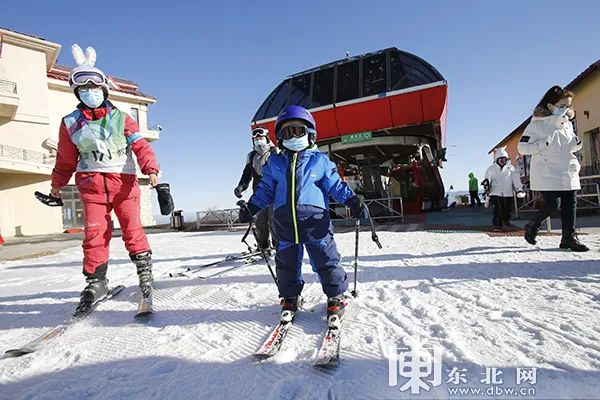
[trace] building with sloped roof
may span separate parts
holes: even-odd
[[[576,116],[573,122],[576,133],[583,142],[583,148],[580,153],[581,171],[580,176],[600,175],[600,59],[589,66],[569,83],[565,88],[574,92],[575,96],[571,102]],[[510,157],[520,165],[524,176],[528,176],[527,163],[523,161],[517,150],[518,143],[525,129],[531,120],[531,115],[492,148],[488,153],[493,154],[494,149],[505,146]]]
[[[55,64],[62,46],[36,36],[0,28],[0,231],[4,237],[56,233],[66,229],[83,227],[83,207],[73,180],[63,191],[64,207],[48,208],[38,203],[33,194],[36,190],[47,194],[50,190],[50,178],[56,154],[59,128],[62,117],[73,111],[78,103],[67,82],[71,67]],[[139,124],[141,133],[148,142],[158,141],[161,130],[148,127],[148,107],[156,102],[156,98],[142,92],[137,83],[107,74],[111,89],[109,99],[115,106],[131,115]],[[138,176],[142,190],[142,221],[144,225],[154,224],[148,178],[139,172]],[[113,218],[115,225],[119,226],[117,219]]]

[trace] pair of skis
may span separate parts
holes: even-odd
[[[226,264],[233,263],[237,261],[245,261],[245,264],[251,264],[257,262],[259,257],[261,256],[261,252],[257,250],[253,250],[251,251],[243,252],[238,254],[230,255],[220,260],[216,261],[206,264],[195,266],[187,267],[185,271],[181,272],[173,272],[169,273],[168,277],[188,277],[198,273],[206,269],[215,267]]]
[[[329,327],[324,335],[316,358],[313,365],[320,368],[335,368],[340,362],[341,326]],[[279,322],[258,350],[253,355],[260,360],[266,360],[276,355],[281,348],[289,330],[291,327],[295,318],[295,313],[289,317],[289,311],[283,311]]]

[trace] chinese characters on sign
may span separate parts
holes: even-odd
[[[372,132],[360,132],[362,133],[357,133],[341,136],[341,144],[347,144],[361,142],[368,141],[372,140]]]

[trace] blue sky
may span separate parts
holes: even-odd
[[[396,47],[420,56],[436,67],[449,83],[449,101],[447,135],[448,159],[443,171],[446,188],[465,189],[470,170],[480,177],[491,161],[487,151],[526,117],[545,91],[554,84],[564,85],[600,57],[597,40],[600,36],[600,1],[411,1],[258,1],[154,2],[150,1],[38,2],[22,0],[2,9],[0,26],[40,36],[63,45],[58,62],[73,65],[69,48],[72,43],[95,47],[98,53],[97,65],[108,73],[138,82],[142,90],[158,98],[158,103],[150,108],[149,125],[160,123],[164,129],[155,149],[163,170],[163,181],[169,182],[178,208],[193,212],[211,206],[228,207],[236,204],[232,192],[240,176],[246,154],[250,150],[249,121],[266,96],[287,75],[344,57],[346,50],[355,55],[388,47]]]

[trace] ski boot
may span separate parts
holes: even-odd
[[[82,314],[88,311],[92,305],[108,294],[108,280],[106,277],[107,264],[106,263],[96,268],[94,274],[86,276],[86,280],[87,286],[82,291],[80,295],[80,301],[75,311],[74,315]]]
[[[531,222],[527,224],[526,224],[524,228],[525,234],[524,232],[524,237],[526,241],[530,244],[534,245],[537,243],[536,238],[537,235],[539,230],[539,225],[535,225],[535,224]]]
[[[347,297],[343,294],[339,294],[339,295],[328,298],[327,305],[327,321],[329,329],[339,329],[347,304]]]
[[[284,323],[288,323],[292,321],[296,313],[303,303],[303,298],[300,296],[295,296],[297,297],[282,298],[281,303],[281,307],[280,322]]]
[[[271,245],[270,241],[259,246],[257,243],[256,250],[256,251],[260,253],[260,255],[264,254],[267,258],[270,258],[274,256],[275,250]]]
[[[148,251],[140,253],[134,255],[130,255],[131,260],[135,263],[139,280],[139,286],[143,296],[148,297],[152,290],[153,279],[152,272],[152,268],[151,255],[152,253],[149,249]]]
[[[502,221],[497,217],[493,217],[493,222],[492,220],[493,226],[493,231],[496,232],[501,232],[502,230]]]
[[[586,252],[590,249],[579,241],[576,232],[571,232],[562,236],[559,248],[562,249],[569,249],[576,252]]]

